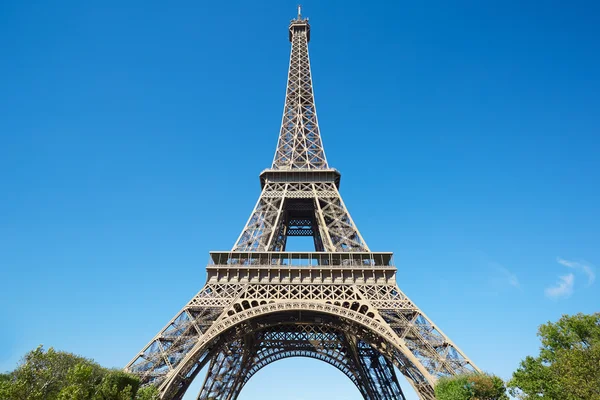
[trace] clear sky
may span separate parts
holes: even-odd
[[[203,285],[209,250],[230,250],[260,193],[258,174],[271,163],[281,120],[289,54],[287,24],[295,15],[297,1],[166,2],[162,1],[15,1],[0,2],[0,361],[0,370],[12,370],[23,353],[42,344],[88,356],[107,366],[123,367]],[[566,313],[598,311],[600,295],[594,273],[600,262],[600,27],[600,3],[545,1],[307,1],[303,7],[312,24],[310,51],[321,132],[330,165],[342,171],[341,193],[364,238],[373,250],[395,251],[399,286],[481,368],[508,378],[522,358],[537,351],[536,326]],[[287,398],[292,399],[359,399],[358,391],[338,370],[316,360],[291,359],[274,363],[257,374],[242,393],[240,400]]]

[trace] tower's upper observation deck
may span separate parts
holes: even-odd
[[[294,33],[300,31],[306,31],[306,39],[308,43],[310,40],[310,25],[307,18],[302,18],[299,14],[298,18],[291,20],[289,28],[289,41],[292,42],[293,36]]]
[[[308,18],[302,18],[301,11],[301,7],[299,4],[298,9],[298,13],[297,18],[291,20],[289,28],[289,41],[292,42],[294,32],[304,31],[306,34],[307,44],[310,40],[310,25],[308,22]]]

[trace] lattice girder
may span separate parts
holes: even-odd
[[[323,169],[328,167],[320,135],[313,92],[308,46],[310,27],[307,20],[294,20],[290,26],[290,40],[292,44],[283,116],[279,138],[272,167],[274,169]]]
[[[302,218],[310,220],[312,234],[315,238],[315,249],[322,251],[353,252],[368,252],[369,248],[354,223],[340,195],[335,182],[317,182],[281,183],[267,181],[256,205],[240,236],[234,246],[232,251],[285,251],[286,238],[288,234],[290,216],[296,216],[301,211]],[[304,209],[300,211],[296,210],[298,204],[302,204]],[[297,199],[303,199],[303,203],[298,203]]]
[[[341,318],[336,323],[347,331],[361,329],[360,338],[364,340],[370,335],[372,340],[365,342],[382,355],[380,373],[368,379],[381,381],[386,376],[384,360],[397,366],[423,399],[432,399],[433,384],[439,377],[478,370],[460,351],[394,284],[394,275],[387,275],[387,282],[358,283],[318,283],[318,277],[297,284],[239,283],[240,276],[230,268],[220,276],[213,267],[209,272],[209,281],[223,280],[222,276],[229,276],[227,283],[209,283],[128,367],[130,371],[139,373],[144,383],[157,383],[166,398],[185,391],[185,380],[200,363],[200,358],[214,353],[217,345],[214,340],[233,329],[247,334],[258,321],[273,314],[280,323],[286,320],[282,313],[294,315],[293,310],[316,314],[320,319]],[[235,381],[223,387],[216,383],[207,386],[205,394],[224,391],[238,394],[245,382]],[[217,363],[238,364],[225,357],[221,359],[212,357],[211,369],[226,377]],[[229,349],[229,353],[242,355],[259,351],[259,346],[249,348]],[[353,271],[337,268],[336,272],[359,278]],[[229,305],[218,308],[212,305],[216,300],[229,301]],[[241,364],[238,369],[228,370],[231,376],[238,376],[243,370]],[[366,394],[378,385],[370,382],[371,388],[363,387]],[[251,371],[252,362],[245,369]],[[227,345],[236,345],[232,339]],[[279,279],[273,274],[272,279]]]
[[[360,369],[352,355],[347,334],[332,326],[323,324],[287,324],[250,329],[250,333],[241,329],[228,339],[211,364],[204,384],[197,399],[205,400],[209,398],[236,399],[245,384],[261,369],[275,361],[291,357],[308,357],[323,361],[340,370],[355,384],[365,399],[370,400],[383,399],[387,400],[404,399],[403,395],[399,388],[395,375],[379,365],[375,365],[366,373]],[[372,380],[379,375],[389,377],[391,386],[398,389],[394,393],[382,388]],[[229,376],[234,377],[232,385],[224,385],[219,383],[229,381]],[[362,348],[369,347],[360,341]],[[236,349],[231,351],[232,344]],[[243,347],[245,351],[239,351]]]

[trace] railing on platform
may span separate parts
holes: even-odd
[[[279,266],[284,267],[364,267],[368,268],[375,267],[393,267],[393,253],[389,252],[359,252],[353,253],[331,252],[210,252],[209,266],[238,267],[238,266],[275,267]]]

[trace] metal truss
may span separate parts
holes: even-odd
[[[329,178],[306,173],[317,182],[287,183],[267,180],[255,208],[234,247],[233,251],[285,251],[287,236],[313,236],[316,250],[334,252],[364,252],[370,250],[358,230],[344,204],[334,181],[321,181]]]
[[[281,170],[296,169],[322,169],[328,167],[320,135],[314,98],[308,49],[308,43],[310,39],[310,26],[307,19],[299,17],[291,22],[289,29],[290,33],[290,40],[292,44],[284,109],[280,134],[272,168]]]
[[[128,370],[139,375],[144,383],[157,383],[165,398],[180,398],[198,370],[210,360],[209,373],[200,398],[235,398],[249,378],[266,364],[285,357],[304,356],[320,359],[334,365],[348,376],[367,399],[399,398],[399,387],[394,379],[392,365],[396,366],[408,379],[422,399],[433,399],[433,384],[439,377],[478,370],[476,366],[461,352],[395,284],[395,269],[385,254],[369,253],[340,254],[306,253],[289,253],[284,258],[277,253],[231,253],[212,253],[219,262],[208,266],[208,283],[128,366]],[[298,260],[300,265],[306,260],[319,260],[320,265],[309,267],[288,265],[287,260]],[[328,329],[315,330],[302,324],[325,324]],[[255,264],[246,256],[255,254],[260,263]],[[340,339],[336,332],[345,332],[351,335]],[[304,315],[307,320],[299,320],[298,315]],[[374,261],[380,256],[381,262]]]
[[[235,337],[228,340],[213,359],[203,386],[198,397],[199,400],[218,399],[236,399],[244,386],[259,370],[276,361],[291,357],[307,357],[323,361],[337,368],[355,384],[365,399],[405,400],[397,380],[392,364],[388,363],[379,353],[366,343],[346,332],[342,332],[338,328],[321,323],[301,322],[297,321],[269,326],[246,325],[252,330],[240,330]]]
[[[260,174],[262,191],[254,209],[231,252],[211,252],[205,286],[150,342],[127,366],[126,370],[139,376],[143,384],[156,384],[163,399],[181,399],[192,381],[206,365],[209,369],[198,399],[236,399],[246,383],[261,369],[273,362],[287,357],[309,357],[323,361],[342,371],[356,386],[366,400],[404,399],[393,368],[400,370],[422,400],[435,400],[433,386],[439,377],[480,370],[460,350],[397,286],[392,253],[372,252],[360,234],[339,193],[340,173],[328,167],[320,136],[315,109],[307,46],[311,35],[308,21],[299,15],[289,26],[292,48],[283,121],[273,165]],[[285,252],[289,236],[312,236],[315,252]]]

